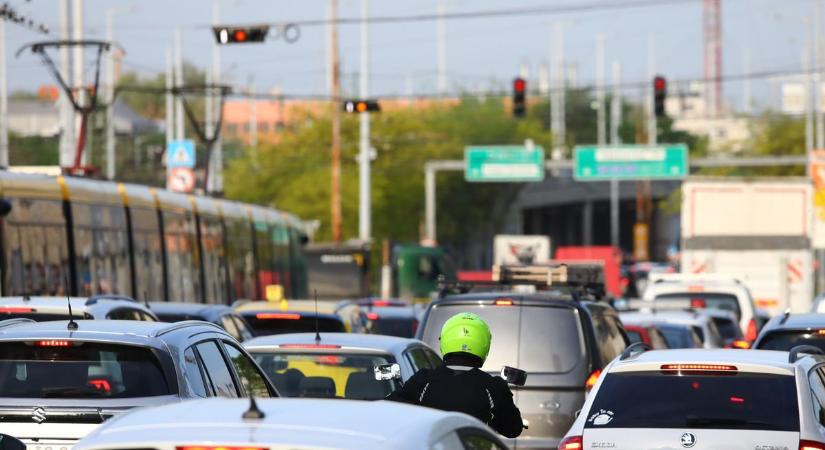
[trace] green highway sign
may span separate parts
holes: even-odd
[[[471,182],[531,182],[542,181],[545,175],[544,164],[544,149],[539,146],[528,147],[520,146],[474,146],[465,148],[465,180]]]
[[[646,145],[600,146],[577,146],[574,150],[574,178],[578,181],[601,181],[614,179],[621,180],[676,179],[684,178],[689,175],[688,148],[683,144],[663,144],[651,146]]]

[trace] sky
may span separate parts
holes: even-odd
[[[447,68],[451,91],[505,88],[523,64],[529,68],[531,81],[537,74],[539,65],[551,59],[553,25],[560,22],[564,30],[564,58],[576,68],[578,85],[588,85],[595,79],[595,36],[605,33],[607,66],[614,61],[621,62],[623,83],[642,83],[648,79],[648,38],[654,36],[656,72],[673,80],[702,78],[702,0],[689,1],[625,9],[599,9],[587,12],[448,20],[446,24]],[[294,21],[325,19],[328,0],[85,0],[85,38],[104,38],[106,10],[114,10],[115,39],[125,50],[124,69],[149,77],[164,71],[166,50],[173,44],[173,30],[179,26],[183,31],[183,58],[203,68],[210,65],[214,38],[208,26],[212,23],[213,3],[218,2],[222,23],[287,23]],[[723,75],[734,77],[746,73],[799,70],[817,0],[723,0]],[[327,94],[326,26],[302,26],[299,41],[289,44],[278,38],[259,45],[238,45],[221,47],[221,66],[226,82],[239,85],[251,83],[258,92],[278,89],[287,94]],[[436,92],[437,34],[434,20],[404,23],[377,23],[370,26],[370,93],[375,96],[413,92],[419,94]],[[11,0],[10,4],[26,15],[51,27],[53,35],[44,37],[16,24],[7,25],[8,81],[10,90],[33,90],[43,84],[54,84],[49,74],[36,56],[25,52],[15,59],[14,54],[25,43],[58,37],[58,0]],[[448,13],[543,6],[620,3],[628,0],[442,0]],[[360,34],[359,25],[340,25],[339,30],[344,92],[356,91]],[[436,11],[439,0],[370,0],[370,16],[431,14]],[[761,107],[776,101],[776,84],[764,80],[754,81],[750,90]],[[725,83],[725,99],[737,108],[742,103],[743,81]],[[339,17],[360,17],[361,0],[339,0]],[[746,53],[750,52],[750,70],[745,70]],[[638,95],[638,89],[628,88],[627,96]]]

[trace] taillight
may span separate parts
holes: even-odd
[[[751,319],[748,323],[747,329],[745,335],[745,340],[752,342],[756,340],[758,334],[757,327],[755,319]]]
[[[706,308],[706,302],[704,299],[700,298],[692,298],[690,301],[690,307],[696,309],[702,309]]]
[[[36,340],[35,345],[39,347],[67,347],[72,346],[71,341],[65,340],[42,340],[37,342]]]
[[[601,369],[596,369],[590,374],[586,380],[585,385],[586,391],[588,392],[592,390],[598,380],[600,375],[601,375]]]
[[[702,364],[691,363],[687,364],[665,364],[660,366],[660,370],[664,372],[734,372],[738,371],[737,366],[716,364]]]
[[[256,313],[256,319],[265,320],[269,319],[292,320],[301,320],[301,314],[291,313]]]
[[[375,313],[367,313],[367,315],[366,315],[368,319],[374,321],[379,319],[379,314]]]
[[[750,349],[751,345],[752,344],[748,341],[744,340],[735,340],[731,342],[730,347],[736,349]]]
[[[0,313],[10,314],[19,313],[30,313],[34,311],[33,308],[27,307],[0,307]]]
[[[507,298],[500,298],[495,300],[494,304],[497,306],[512,306],[514,302],[513,303],[513,299]]]
[[[572,436],[563,440],[558,447],[558,450],[581,450],[583,447],[583,441],[582,436]]]
[[[825,443],[823,443],[812,441],[804,440],[800,440],[799,446],[799,450],[825,450]]]
[[[111,386],[107,379],[90,379],[87,383],[96,389],[109,393],[111,392]]]

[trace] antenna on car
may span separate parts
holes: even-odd
[[[64,287],[66,292],[66,296],[69,313],[69,321],[66,328],[70,331],[74,331],[78,329],[78,324],[74,321],[71,303],[71,298],[70,298],[68,286],[69,286],[68,280],[68,276],[64,272]]]
[[[143,297],[145,306],[147,309],[151,309],[148,299],[148,298],[146,290],[143,290]]]
[[[264,412],[260,410],[255,400],[254,396],[250,396],[250,401],[249,408],[243,413],[242,418],[245,419],[263,419],[265,416]]]
[[[317,289],[314,289],[314,294],[315,316],[315,328],[316,332],[315,339],[316,345],[320,344],[321,338],[319,330],[318,306],[318,302]]]

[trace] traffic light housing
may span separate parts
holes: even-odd
[[[512,113],[514,117],[521,118],[525,116],[526,112],[526,93],[527,85],[526,80],[520,77],[518,77],[513,80],[513,100]]]
[[[256,43],[264,42],[269,30],[269,25],[260,25],[258,26],[214,26],[213,30],[217,43],[222,45],[231,44]]]
[[[663,76],[659,75],[653,78],[654,100],[654,111],[656,117],[663,117],[665,114],[665,102],[667,94],[667,81]]]
[[[347,100],[343,102],[343,110],[348,113],[376,112],[378,112],[381,110],[378,101],[374,100]]]

